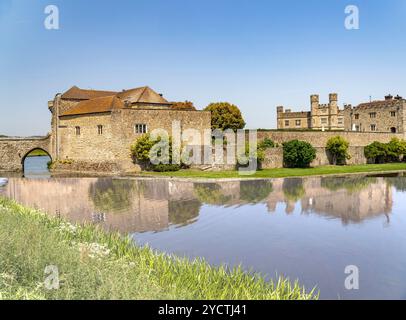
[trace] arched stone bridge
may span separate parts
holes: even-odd
[[[27,155],[32,151],[36,149],[40,149],[46,152],[52,159],[51,148],[51,136],[44,137],[36,137],[24,138],[14,137],[0,138],[0,171],[23,171],[24,161]]]

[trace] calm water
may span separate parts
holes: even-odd
[[[0,193],[32,207],[40,208],[53,215],[61,216],[73,221],[99,224],[108,230],[117,230],[125,234],[131,234],[137,244],[147,244],[158,250],[189,257],[203,257],[213,264],[241,265],[270,277],[278,273],[298,280],[308,288],[318,287],[322,298],[343,299],[382,298],[406,299],[406,177],[368,177],[354,176],[349,178],[299,178],[211,183],[145,179],[82,178],[25,179],[16,177],[1,181]],[[360,273],[360,290],[347,291],[344,286],[345,276],[344,270],[347,265],[357,265]]]

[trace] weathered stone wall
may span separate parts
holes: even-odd
[[[271,131],[258,131],[258,139],[261,140],[265,138],[269,138],[275,142],[281,144],[281,143],[296,139],[306,141],[310,143],[315,147],[325,147],[329,138],[336,136],[341,136],[347,140],[351,146],[365,146],[375,141],[386,143],[390,141],[394,137],[401,139],[405,139],[405,135],[400,133],[396,134],[388,133],[368,132],[324,131],[326,132],[316,131]]]
[[[130,147],[139,136],[143,135],[140,133],[136,133],[134,128],[136,124],[146,124],[149,132],[155,129],[163,129],[167,131],[169,135],[172,135],[172,123],[176,120],[180,122],[181,130],[193,129],[197,129],[203,139],[204,130],[210,129],[211,123],[211,112],[195,111],[165,110],[125,109],[123,110],[116,110],[111,113],[83,115],[81,116],[65,116],[60,118],[59,123],[59,159],[64,160],[69,159],[76,163],[76,165],[69,164],[68,166],[62,164],[57,167],[73,168],[83,166],[87,168],[93,168],[87,163],[92,162],[96,164],[94,167],[101,169],[110,167],[110,163],[115,162],[120,171],[134,170],[141,169],[133,164],[130,153]],[[103,125],[103,134],[98,134],[98,126]],[[75,127],[80,127],[80,135],[76,135]],[[102,165],[104,161],[107,165]]]
[[[52,158],[53,156],[51,150],[51,136],[40,138],[0,138],[0,171],[23,171],[23,163],[26,155],[35,149],[41,149],[47,152]]]
[[[276,148],[272,148],[267,150],[265,159],[262,164],[262,168],[264,169],[283,168],[283,147],[278,147]],[[366,164],[367,160],[364,155],[364,147],[349,147],[349,154],[351,155],[351,159],[347,160],[346,164],[351,165]],[[331,158],[328,153],[325,147],[316,147],[316,159],[310,165],[314,167],[318,166],[331,165]]]
[[[390,132],[394,129],[399,133],[404,133],[405,131],[404,124],[405,126],[405,113],[406,103],[402,99],[393,104],[393,100],[389,100],[387,105],[374,105],[373,103],[369,105],[364,105],[359,107],[349,108],[345,108],[344,112],[345,116],[345,129],[351,131],[356,127],[358,131],[367,132],[372,131],[371,125],[375,125],[375,131],[380,132]]]

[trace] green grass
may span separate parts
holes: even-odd
[[[44,151],[40,149],[35,149],[37,150],[34,150],[27,155],[27,157],[31,157],[44,156],[48,156],[48,154]]]
[[[0,299],[7,299],[310,299],[319,297],[313,291],[308,292],[296,282],[292,283],[282,278],[275,282],[268,282],[258,275],[247,273],[238,268],[230,270],[224,267],[213,267],[202,260],[189,260],[157,253],[148,248],[136,247],[129,239],[113,233],[107,233],[93,226],[75,226],[56,218],[52,218],[38,211],[21,206],[10,200],[0,197]],[[59,271],[60,287],[54,291],[44,288],[44,269],[50,265],[57,266]]]
[[[257,171],[252,175],[240,175],[238,171],[211,171],[189,170],[182,170],[175,172],[142,172],[140,175],[166,176],[192,178],[273,178],[292,177],[334,175],[362,173],[380,173],[402,171],[406,171],[406,163],[391,163],[387,164],[371,164],[363,165],[341,166],[323,166],[311,168],[289,168],[267,169]]]

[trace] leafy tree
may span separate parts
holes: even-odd
[[[213,130],[218,129],[224,130],[231,129],[235,131],[239,129],[243,129],[246,124],[238,107],[232,104],[225,102],[221,102],[217,103],[211,103],[203,110],[211,112],[211,126]]]
[[[131,147],[131,155],[139,164],[143,165],[146,169],[150,169],[154,171],[164,172],[165,171],[177,171],[182,167],[178,164],[172,164],[172,140],[170,137],[168,141],[162,141],[161,137],[159,137],[155,140],[151,138],[150,134],[147,133],[138,138],[135,142]],[[162,148],[157,155],[159,157],[163,156],[165,159],[165,155],[170,163],[165,163],[153,164],[150,155],[151,149],[155,146],[161,142],[166,143],[165,147]]]
[[[341,164],[345,164],[346,160],[351,158],[351,157],[348,152],[349,144],[349,142],[340,136],[330,138],[327,142],[326,149],[332,156],[332,161],[334,165]]]
[[[364,153],[366,158],[374,163],[382,163],[386,162],[387,154],[387,144],[382,143],[377,141],[374,141],[374,142],[364,148]]]
[[[387,153],[386,157],[387,157],[386,161],[393,162],[399,162],[406,152],[406,142],[405,140],[401,140],[397,138],[392,138],[390,142],[387,145]]]
[[[293,140],[288,142],[283,143],[283,156],[284,166],[293,168],[298,167],[302,168],[309,167],[311,162],[316,158],[316,151],[314,147],[309,143],[304,141],[297,140]]]
[[[193,102],[189,101],[186,101],[182,102],[175,102],[172,106],[173,109],[182,110],[196,110],[195,106],[194,106]]]

